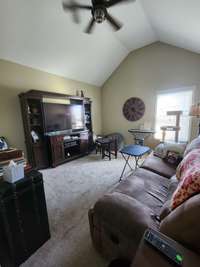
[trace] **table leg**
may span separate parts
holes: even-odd
[[[139,167],[139,163],[138,163],[140,159],[140,157],[135,157],[135,161],[136,165],[135,166],[135,170]]]
[[[120,181],[121,181],[124,173],[127,165],[129,166],[131,170],[132,170],[132,169],[128,161],[129,161],[130,157],[130,155],[126,158],[123,153],[121,153],[123,157],[125,160],[125,164],[122,172],[120,177]]]

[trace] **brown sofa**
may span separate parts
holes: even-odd
[[[95,247],[102,255],[110,259],[118,258],[133,259],[145,229],[152,228],[163,233],[184,245],[186,247],[200,254],[200,233],[199,229],[200,215],[200,194],[193,196],[173,211],[170,210],[170,202],[172,195],[178,184],[175,174],[176,167],[167,164],[161,159],[151,154],[144,162],[142,166],[118,185],[112,192],[103,196],[89,212],[89,220],[92,240]]]

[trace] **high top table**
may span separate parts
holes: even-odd
[[[139,129],[129,129],[128,132],[132,134],[134,138],[135,142],[135,144],[140,145],[144,146],[142,145],[144,145],[144,140],[150,136],[151,135],[155,133],[155,131],[154,130],[150,130],[144,129],[143,130]]]
[[[135,171],[139,166],[139,160],[142,156],[151,152],[151,150],[150,148],[146,146],[136,145],[127,145],[129,146],[125,146],[120,152],[125,160],[125,164],[122,172],[120,177],[120,181],[121,181],[127,165],[128,165],[131,170],[133,170],[129,163],[129,161],[130,157],[134,157],[135,161]]]

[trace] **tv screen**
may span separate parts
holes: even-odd
[[[75,105],[71,105],[71,118],[72,126],[72,130],[76,130],[83,129],[84,127],[84,113],[83,106],[81,105],[73,104]]]
[[[63,104],[49,103],[44,103],[44,110],[45,124],[46,132],[49,132],[67,130],[72,129],[72,126],[70,105]]]

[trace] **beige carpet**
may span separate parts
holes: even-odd
[[[90,207],[102,196],[117,184],[125,161],[121,158],[113,159],[110,161],[101,159],[100,155],[92,154],[88,156],[68,163],[55,168],[42,171],[43,174],[49,219],[51,235],[51,239],[32,256],[27,262],[22,265],[24,267],[107,267],[107,262],[93,249],[90,238],[88,220],[87,214]]]

